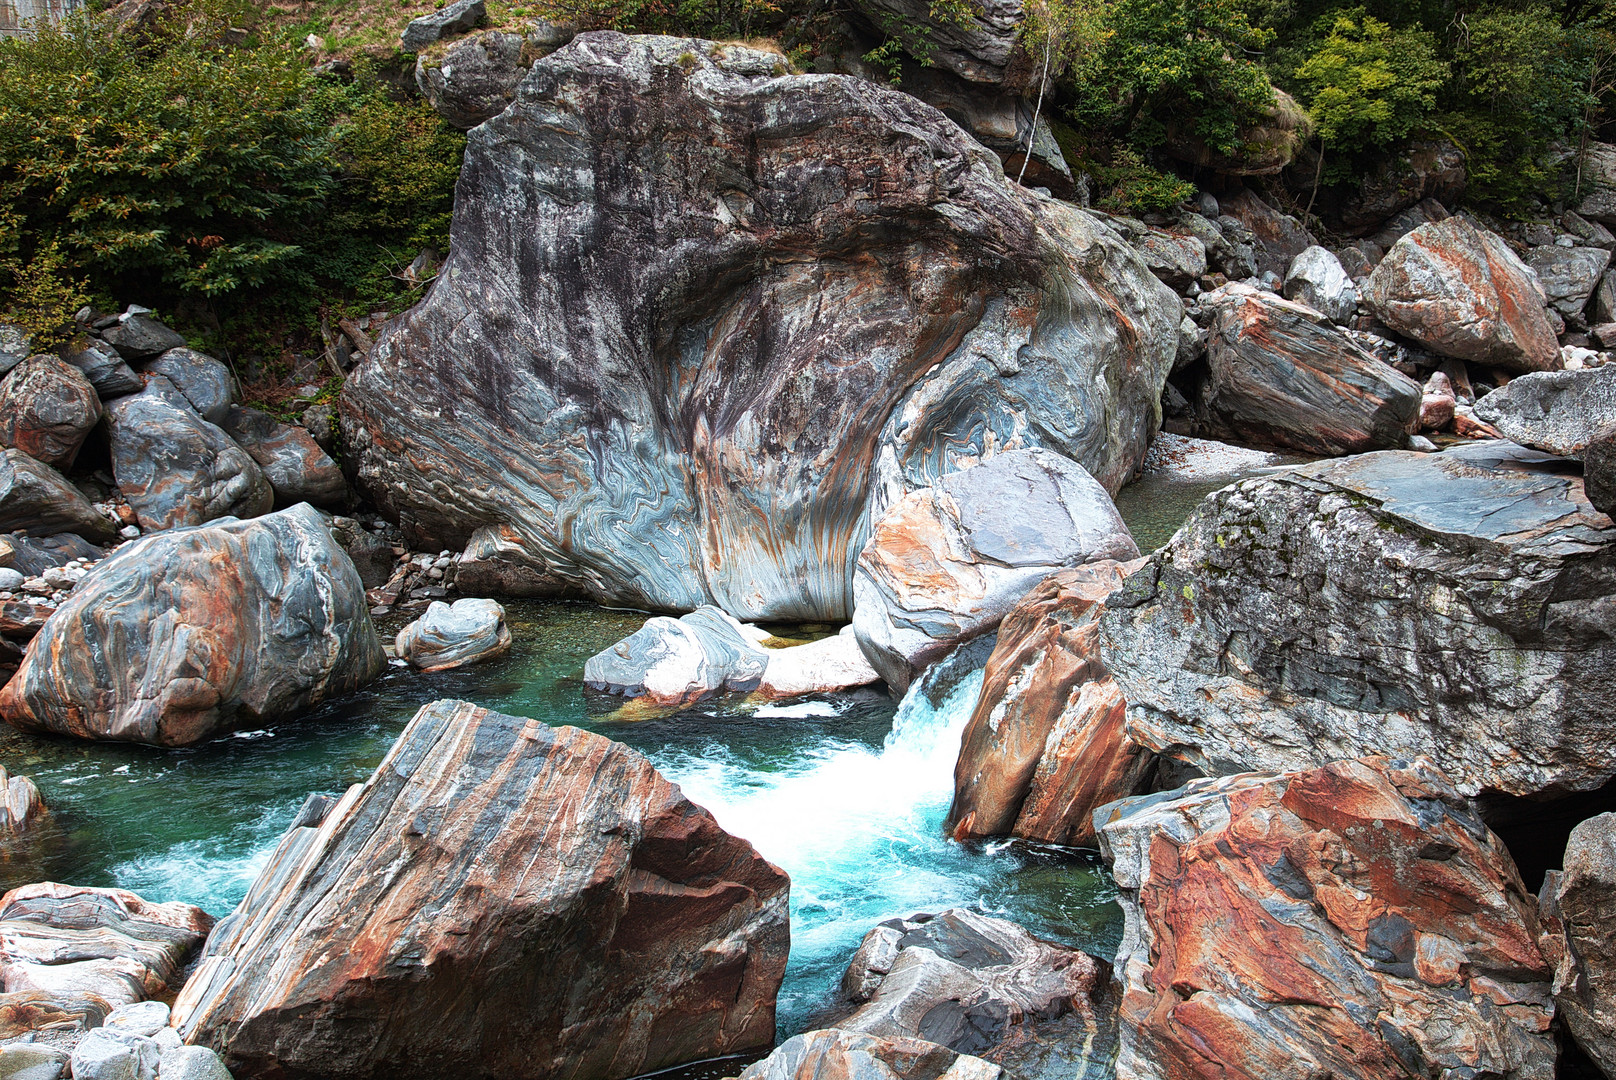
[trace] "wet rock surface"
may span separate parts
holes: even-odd
[[[26,831],[48,812],[33,781],[24,775],[11,775],[0,765],[0,837],[12,836]],[[4,613],[0,611],[0,630],[4,629]]]
[[[1588,819],[1573,829],[1565,851],[1563,869],[1548,873],[1539,896],[1544,932],[1541,942],[1545,956],[1554,967],[1553,993],[1561,1021],[1583,1050],[1607,1077],[1616,1074],[1616,813],[1604,813]]]
[[[513,636],[505,622],[505,609],[495,601],[487,599],[463,598],[451,604],[432,602],[423,616],[400,630],[395,643],[395,654],[418,670],[427,671],[449,670],[501,656],[510,650]]]
[[[1587,502],[1573,464],[1502,442],[1472,443],[1437,454],[1386,452],[1305,466],[1232,486],[1207,498],[1173,539],[1107,601],[1101,655],[1129,701],[1128,736],[1213,774],[1259,769],[1298,769],[1377,752],[1430,756],[1461,790],[1547,795],[1596,788],[1615,774],[1616,630],[1607,603],[1616,585],[1616,528]]]
[[[77,368],[51,355],[34,356],[15,367],[0,385],[0,445],[13,447],[42,463],[61,470],[70,470],[86,437],[101,417],[101,405],[93,386]]]
[[[761,645],[763,634],[709,605],[680,618],[660,617],[649,619],[640,630],[586,661],[583,680],[591,687],[672,706],[690,703],[723,691],[751,691],[760,687],[768,662],[768,653]]]
[[[1536,909],[1503,845],[1477,818],[1469,803],[1428,763],[1371,758],[1281,775],[1255,774],[1196,781],[1177,791],[1121,801],[1097,811],[1095,819],[1121,895],[1127,925],[1116,963],[1122,991],[1118,1080],[1216,1075],[1402,1078],[1412,1075],[1466,1075],[1549,1080],[1556,1074],[1549,970],[1538,948]]]
[[[636,752],[592,733],[487,711],[463,702],[442,701],[422,707],[370,779],[336,800],[311,799],[238,909],[210,939],[207,954],[175,1005],[175,1022],[188,1042],[218,1049],[237,1076],[302,1073],[347,1077],[488,1074],[510,1077],[589,1076],[612,1080],[696,1060],[768,1047],[775,1036],[775,1002],[788,952],[787,878],[743,841],[730,836]]]
[[[1476,400],[1475,416],[1514,442],[1558,455],[1579,456],[1601,432],[1616,425],[1616,365],[1587,370],[1543,372],[1522,376]]]
[[[324,699],[359,688],[382,671],[386,659],[370,620],[362,586],[348,558],[331,538],[317,511],[305,505],[254,519],[158,534],[125,546],[100,564],[47,621],[18,672],[0,692],[0,718],[23,730],[172,746],[196,742],[222,726],[295,717]]]
[[[1003,1071],[995,1064],[915,1038],[886,1038],[835,1029],[821,1029],[788,1038],[766,1058],[747,1067],[740,1080],[1002,1080]]]

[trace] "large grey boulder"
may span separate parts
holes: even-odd
[[[1616,590],[1616,525],[1586,502],[1582,481],[1558,459],[1497,441],[1469,444],[1442,453],[1386,452],[1315,464],[1233,485],[1207,498],[1168,544],[1109,598],[1102,624],[1102,656],[1129,703],[1127,734],[1149,749],[1188,761],[1207,773],[1296,769],[1374,753],[1431,757],[1462,791],[1551,796],[1596,788],[1616,774],[1616,619],[1609,599]]]
[[[704,606],[680,618],[654,617],[630,636],[591,657],[585,664],[584,682],[591,687],[668,706],[688,704],[722,691],[752,691],[760,686],[769,658],[760,643],[763,636],[713,606]]]
[[[110,542],[117,537],[117,528],[107,516],[97,511],[84,495],[57,471],[35,460],[19,450],[7,448],[0,451],[0,532],[18,532],[41,536],[72,532],[94,542]]]
[[[1283,296],[1323,313],[1335,324],[1346,325],[1353,316],[1357,305],[1356,288],[1337,257],[1325,247],[1314,245],[1305,249],[1294,258],[1286,271],[1283,286]]]
[[[399,48],[407,52],[416,52],[444,38],[469,31],[481,24],[486,17],[486,0],[454,0],[450,4],[430,14],[412,20],[401,34]]]
[[[1311,233],[1293,216],[1285,214],[1271,206],[1247,187],[1219,198],[1220,217],[1234,218],[1249,236],[1249,243],[1253,249],[1252,272],[1259,275],[1269,273],[1284,279],[1289,267],[1302,252],[1318,243]],[[1286,136],[1279,133],[1275,144],[1287,141]],[[1246,276],[1230,274],[1231,278]]]
[[[63,348],[60,352],[62,359],[76,368],[85,376],[103,401],[140,391],[145,383],[112,347],[101,341],[90,339]]]
[[[228,407],[219,425],[260,467],[273,492],[277,504],[287,506],[306,501],[326,508],[342,506],[347,500],[347,485],[340,467],[317,443],[305,428],[284,424],[260,410],[241,407]]]
[[[1611,260],[1611,250],[1595,247],[1565,247],[1550,245],[1532,249],[1527,261],[1537,275],[1549,305],[1563,317],[1575,325],[1584,325],[1584,309]]]
[[[1616,813],[1604,813],[1583,821],[1573,829],[1567,842],[1562,869],[1547,873],[1539,898],[1544,919],[1543,952],[1554,966],[1554,996],[1562,1023],[1607,1077],[1616,1076]]]
[[[116,323],[100,332],[101,338],[127,360],[132,361],[154,358],[171,349],[184,347],[186,343],[182,335],[148,316],[136,313],[124,313]]]
[[[505,608],[491,599],[464,598],[449,604],[433,601],[423,616],[403,627],[395,638],[395,655],[421,671],[447,670],[495,658],[509,651],[512,644],[512,635],[505,621]]]
[[[928,0],[855,0],[854,7],[882,37],[899,41],[908,53],[974,83],[994,85],[1017,91],[1025,89],[1028,82],[1037,78],[1038,70],[1019,43],[1019,31],[1024,16],[1022,0],[986,0],[972,5],[961,18],[938,17]]]
[[[1002,454],[974,467],[944,476],[933,487],[905,496],[878,520],[858,559],[854,579],[854,629],[864,653],[893,690],[902,692],[919,672],[962,643],[993,629],[1032,587],[1057,570],[1105,559],[1124,561],[1138,557],[1137,546],[1106,491],[1078,465],[1049,450],[1019,450]]]
[[[198,742],[223,725],[270,722],[300,716],[322,700],[355,690],[382,672],[387,661],[370,619],[362,582],[312,506],[302,505],[275,514],[156,534],[127,545],[96,566],[44,625],[17,674],[0,691],[0,716],[17,728],[89,739],[132,741],[169,746]]]
[[[228,367],[218,360],[192,349],[182,347],[171,349],[154,359],[140,365],[141,372],[164,376],[203,419],[213,424],[223,424],[237,395],[237,387]]]
[[[71,1060],[71,1067],[74,1080],[156,1080],[161,1054],[157,1044],[150,1037],[104,1028],[92,1029],[74,1048]]]
[[[1136,471],[1159,419],[1161,390],[1175,353],[1182,305],[1113,231],[1075,207],[1018,189],[991,154],[930,106],[889,87],[842,76],[778,76],[778,55],[694,40],[593,32],[535,63],[509,109],[470,132],[449,257],[428,298],[387,327],[343,389],[343,423],[358,484],[426,550],[461,549],[478,529],[493,527],[560,583],[595,600],[656,611],[690,611],[707,602],[743,619],[844,620],[850,614],[852,562],[876,518],[899,496],[1003,448],[1045,446],[1077,461],[1113,491]]]
[[[1512,441],[1550,453],[1578,458],[1601,431],[1616,423],[1616,364],[1598,368],[1536,373],[1520,376],[1476,400],[1474,415]]]
[[[14,447],[46,465],[62,470],[70,470],[84,441],[101,416],[101,406],[93,386],[77,368],[51,355],[33,356],[13,369],[0,384],[0,446]]]

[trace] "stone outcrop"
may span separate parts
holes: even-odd
[[[149,536],[125,546],[99,564],[47,621],[17,674],[0,692],[0,718],[23,730],[172,746],[194,743],[224,725],[294,718],[324,699],[357,689],[381,672],[386,662],[357,574],[312,507],[304,505],[259,518]]]
[[[574,591],[568,582],[552,573],[528,554],[518,533],[507,525],[481,527],[474,532],[455,564],[457,586],[465,593],[514,597],[558,597]]]
[[[1548,872],[1539,896],[1544,932],[1541,941],[1544,954],[1554,969],[1553,991],[1560,1019],[1591,1060],[1609,1077],[1616,1076],[1616,813],[1604,813],[1584,821],[1574,828],[1567,843],[1562,870]]]
[[[1446,139],[1408,142],[1404,148],[1361,178],[1358,192],[1339,209],[1343,225],[1355,235],[1372,232],[1393,216],[1427,199],[1434,199],[1449,206],[1456,204],[1467,186],[1466,152]]]
[[[918,1039],[908,1038],[887,1038],[835,1029],[820,1029],[789,1038],[764,1059],[747,1067],[739,1080],[1002,1080],[1004,1070],[990,1062]]]
[[[39,355],[22,362],[0,384],[0,446],[14,447],[38,461],[60,470],[70,470],[87,435],[101,417],[101,405],[93,386],[77,368],[53,356]]]
[[[269,483],[278,504],[287,506],[306,501],[322,507],[339,507],[347,501],[347,487],[341,469],[304,428],[281,423],[268,414],[249,408],[229,407],[220,423],[221,428],[252,457]]]
[[[1228,284],[1202,298],[1203,310],[1211,310],[1205,375],[1192,402],[1198,435],[1228,441],[1250,441],[1326,455],[1348,454],[1386,448],[1401,448],[1418,424],[1420,385],[1365,351],[1317,311],[1244,284]]]
[[[1611,251],[1597,247],[1549,245],[1532,249],[1527,261],[1536,274],[1548,304],[1572,325],[1585,325],[1584,309],[1611,260]]]
[[[743,619],[844,621],[851,613],[851,568],[875,518],[904,493],[1004,448],[1046,446],[1080,463],[1113,491],[1136,471],[1158,420],[1161,390],[1176,347],[1182,305],[1113,231],[1075,207],[1026,192],[1004,177],[1000,161],[926,104],[889,87],[842,76],[778,76],[778,55],[693,40],[590,32],[534,64],[509,109],[471,131],[447,263],[424,303],[390,323],[343,389],[342,418],[358,482],[422,549],[461,549],[478,529],[500,528],[537,569],[594,600],[658,611],[689,611],[707,602]]]
[[[1501,841],[1487,830],[1468,803],[1429,763],[1369,758],[1283,775],[1252,774],[1195,782],[1173,793],[1126,800],[1098,810],[1096,819],[1127,920],[1116,966],[1122,992],[1118,1080],[1152,1080],[1196,1076],[1405,1078],[1409,1076],[1488,1076],[1508,1080],[1553,1080],[1556,1059],[1547,967],[1538,949],[1535,907]]]
[[[63,360],[79,370],[90,383],[102,401],[141,391],[144,385],[143,381],[111,346],[96,340],[80,340],[74,344],[63,348],[60,354]]]
[[[448,670],[495,658],[509,652],[513,637],[505,621],[505,609],[495,601],[488,599],[464,598],[449,604],[433,601],[424,615],[399,631],[395,641],[395,654],[418,670],[428,671]]]
[[[891,688],[901,693],[916,674],[961,643],[994,628],[1028,590],[1056,570],[1105,559],[1126,560],[1138,557],[1137,547],[1105,489],[1080,467],[1050,450],[1023,450],[1004,453],[979,465],[943,476],[933,487],[909,494],[894,504],[876,524],[857,562],[853,625],[863,651]]]
[[[1013,1075],[1032,1078],[1086,1076],[1091,1065],[1109,1060],[1112,1024],[1103,1000],[1110,976],[1109,966],[1079,951],[1040,940],[1016,924],[955,907],[938,914],[886,921],[865,935],[844,976],[841,992],[854,1011],[836,1020],[836,1028],[890,1038],[915,1037],[994,1062]]]
[[[235,382],[228,368],[218,360],[189,348],[173,348],[139,367],[142,372],[163,376],[184,398],[200,417],[212,424],[223,426],[237,395]]]
[[[175,1004],[175,1024],[188,1042],[217,1049],[237,1075],[399,1076],[628,1077],[691,1061],[771,1046],[789,939],[786,876],[688,800],[639,753],[590,732],[494,713],[462,702],[442,701],[422,707],[368,781],[335,800],[312,798],[238,908],[210,938],[207,953]]]
[[[1309,248],[1317,245],[1315,238],[1296,218],[1276,210],[1249,189],[1243,188],[1220,198],[1219,215],[1226,215],[1238,221],[1251,235],[1255,249],[1255,274],[1272,273],[1283,280],[1296,258]]]
[[[0,448],[0,532],[16,532],[47,536],[67,532],[75,533],[90,541],[109,542],[117,537],[116,527],[110,519],[96,510],[84,495],[56,470],[35,460],[19,450]]]
[[[1001,623],[996,645],[986,665],[982,690],[963,735],[955,775],[955,794],[948,818],[952,835],[961,840],[1010,834],[1072,846],[1096,846],[1089,817],[1097,806],[1138,792],[1155,759],[1121,734],[1125,704],[1099,657],[1098,634],[1104,600],[1138,564],[1100,562],[1052,574],[1023,597]]]
[[[1462,216],[1420,226],[1396,242],[1368,279],[1363,295],[1364,302],[1384,324],[1439,354],[1522,372],[1556,369],[1559,365],[1558,343],[1545,310],[1545,297],[1535,276],[1499,236],[1482,229]]]
[[[11,889],[0,901],[0,1039],[41,1028],[98,1027],[115,1007],[177,990],[186,961],[203,945],[214,920],[198,907],[180,903],[151,903],[128,891],[41,883]]]
[[[21,775],[10,775],[4,767],[0,765],[0,837],[9,837],[26,831],[47,813],[47,809],[34,782],[28,777]],[[3,628],[4,615],[0,613],[0,628]]]
[[[1298,253],[1284,274],[1283,296],[1323,314],[1336,324],[1346,325],[1355,313],[1357,301],[1356,289],[1337,256],[1322,246],[1313,245]]]
[[[453,2],[427,15],[411,20],[401,35],[399,47],[402,51],[416,52],[444,38],[469,31],[481,24],[486,17],[486,0],[453,0]]]
[[[562,41],[556,27],[544,22],[538,32],[530,29],[520,33],[492,30],[470,35],[453,43],[440,57],[419,57],[414,73],[417,89],[439,115],[454,127],[465,131],[501,113],[514,97],[516,89],[535,59],[554,50]]]
[[[1477,399],[1474,410],[1476,417],[1516,443],[1559,455],[1579,457],[1600,432],[1616,423],[1616,364],[1593,369],[1531,373],[1517,378]]]
[[[1306,466],[1227,487],[1202,503],[1172,540],[1110,597],[1102,624],[1102,657],[1129,701],[1128,735],[1149,748],[1188,761],[1206,773],[1298,769],[1379,752],[1408,757],[1427,755],[1464,791],[1544,796],[1596,788],[1615,775],[1616,629],[1607,608],[1616,586],[1616,527],[1586,501],[1581,480],[1558,459],[1500,442],[1466,444],[1442,453],[1386,452]]]
[[[268,512],[273,506],[273,489],[252,457],[220,428],[202,418],[163,376],[152,376],[141,393],[120,398],[106,405],[113,470],[123,494],[145,530],[157,530],[201,524],[226,516],[249,518]]]
[[[945,69],[970,82],[1020,91],[1038,74],[1028,55],[1019,47],[1018,34],[1023,17],[1022,0],[983,0],[960,19],[934,17],[932,7],[924,0],[855,0],[854,8],[870,22],[879,35],[899,41],[910,55],[926,57],[929,64]]]

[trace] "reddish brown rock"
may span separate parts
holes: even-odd
[[[1453,422],[1458,402],[1451,379],[1445,372],[1437,371],[1430,376],[1422,389],[1419,419],[1420,430],[1435,431],[1443,429]]]
[[[175,1004],[175,1024],[188,1041],[218,1049],[237,1077],[483,1076],[615,1080],[703,1058],[769,1047],[775,1034],[775,1001],[788,953],[787,877],[743,841],[728,835],[635,751],[590,732],[494,713],[463,702],[441,701],[422,707],[369,780],[335,801],[312,799],[236,912],[209,941],[208,953]]]
[[[0,602],[0,636],[21,642],[27,642],[35,636],[55,609],[54,605],[38,600],[25,599]]]
[[[1411,1076],[1479,1076],[1553,1080],[1556,1056],[1547,966],[1538,948],[1536,909],[1502,843],[1482,824],[1470,804],[1428,763],[1365,758],[1294,773],[1241,775],[1193,782],[1175,793],[1124,800],[1096,811],[1096,822],[1121,895],[1127,924],[1116,964],[1123,992],[1118,1080],[1201,1078],[1351,1077],[1355,1080],[1404,1080]]]
[[[46,813],[47,809],[33,781],[26,776],[9,774],[4,767],[0,765],[0,839],[26,831],[41,817]]]
[[[101,417],[101,404],[93,386],[79,369],[51,355],[35,355],[13,369],[0,384],[0,445],[14,447],[38,461],[61,470],[70,469],[88,433]]]
[[[1115,681],[1106,679],[1083,684],[1059,715],[1032,778],[1012,832],[1022,838],[1073,847],[1095,847],[1099,844],[1092,823],[1092,810],[1111,801],[1147,791],[1156,772],[1157,756],[1128,737],[1125,730],[1127,703]]]

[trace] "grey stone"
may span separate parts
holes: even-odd
[[[1588,246],[1610,249],[1616,248],[1616,236],[1603,224],[1589,220],[1569,209],[1562,217],[1562,223],[1571,234]]]
[[[82,343],[84,347],[66,346],[60,350],[61,358],[82,372],[103,401],[139,391],[145,384],[115,350],[104,342],[91,339]]]
[[[1562,870],[1549,871],[1539,896],[1544,925],[1543,952],[1555,969],[1554,994],[1560,1020],[1591,1060],[1609,1077],[1616,1076],[1616,814],[1606,812],[1583,821],[1572,830],[1566,845]]]
[[[0,566],[12,568],[29,577],[42,575],[47,569],[64,566],[77,559],[84,558],[93,562],[98,561],[106,554],[103,550],[74,533],[28,536],[21,533],[0,535]]]
[[[393,574],[396,559],[389,541],[365,529],[351,519],[338,518],[333,520],[331,530],[334,537],[351,559],[366,590],[386,584]]]
[[[1616,272],[1606,272],[1590,297],[1586,312],[1589,323],[1596,325],[1616,321]]]
[[[95,542],[111,542],[116,536],[116,527],[110,519],[95,509],[82,493],[58,472],[15,449],[0,449],[0,531],[47,535],[71,532]]]
[[[11,1043],[0,1047],[0,1080],[60,1080],[68,1075],[70,1057],[66,1051],[43,1043]]]
[[[1370,231],[1388,219],[1430,198],[1453,206],[1465,190],[1467,179],[1465,150],[1446,140],[1417,140],[1409,143],[1395,155],[1363,176],[1357,193],[1342,206],[1341,215],[1343,225],[1355,232]]]
[[[149,1000],[119,1005],[109,1013],[103,1023],[103,1027],[150,1038],[169,1026],[170,1007],[162,1002]]]
[[[238,393],[235,381],[226,365],[214,358],[188,348],[175,348],[140,366],[143,372],[164,376],[202,418],[212,424],[222,425]]]
[[[421,94],[448,123],[462,130],[468,130],[502,112],[514,97],[516,88],[531,66],[532,58],[523,54],[526,44],[522,35],[491,30],[461,39],[450,46],[442,56],[430,58],[423,56],[416,61],[415,82]]]
[[[494,600],[466,598],[451,604],[432,602],[422,617],[401,629],[396,637],[394,654],[419,670],[436,671],[457,668],[497,657],[509,651],[513,637],[505,622],[505,609]]]
[[[584,682],[591,687],[670,706],[689,704],[722,691],[750,692],[761,685],[768,663],[768,652],[761,647],[762,636],[713,606],[704,606],[680,618],[655,617],[630,636],[591,657],[585,664]]]
[[[1578,457],[1600,431],[1616,423],[1616,364],[1591,369],[1541,372],[1522,375],[1476,400],[1475,417],[1497,429],[1505,437],[1525,446],[1564,456]]]
[[[113,346],[124,359],[134,361],[153,358],[171,349],[185,347],[185,340],[181,335],[155,320],[142,315],[132,315],[119,318],[117,322],[101,331],[101,336],[105,342]]]
[[[481,24],[486,17],[486,0],[454,0],[454,2],[431,14],[414,19],[407,25],[400,38],[400,48],[407,52],[417,52],[429,45],[444,38],[469,31]]]
[[[899,40],[910,55],[927,57],[928,61],[974,83],[996,85],[1019,91],[1037,78],[1037,71],[1018,44],[1018,33],[1024,16],[1021,0],[983,0],[960,19],[935,17],[928,0],[855,0],[854,6],[882,37]]]
[[[322,507],[339,507],[347,501],[347,484],[340,468],[305,429],[281,423],[266,413],[245,407],[229,407],[219,426],[254,459],[273,490],[277,504],[283,507],[306,501]]]
[[[0,567],[0,590],[13,591],[21,587],[25,579],[25,574],[8,567]]]
[[[1543,287],[1546,301],[1564,318],[1576,325],[1583,325],[1583,311],[1611,261],[1611,250],[1599,247],[1535,247],[1527,259]]]
[[[1192,235],[1173,234],[1159,229],[1149,229],[1135,243],[1151,272],[1171,288],[1180,291],[1207,272],[1206,247],[1200,239]]]
[[[71,1060],[73,1080],[156,1080],[160,1054],[156,1045],[149,1037],[98,1027],[87,1033],[74,1048]]]
[[[32,342],[31,337],[21,328],[12,324],[0,323],[0,377],[34,353],[31,352]]]
[[[1325,248],[1315,245],[1305,249],[1295,257],[1285,275],[1282,295],[1325,314],[1335,324],[1346,325],[1355,313],[1357,302],[1356,289],[1338,258]]]
[[[1601,512],[1616,519],[1616,426],[1600,431],[1589,443],[1583,452],[1585,490],[1590,503]]]
[[[556,597],[574,591],[568,582],[528,555],[517,533],[508,526],[483,526],[474,532],[455,565],[457,587],[467,594],[518,597]]]
[[[231,1074],[217,1054],[209,1048],[200,1046],[180,1046],[161,1054],[158,1080],[232,1080]]]

